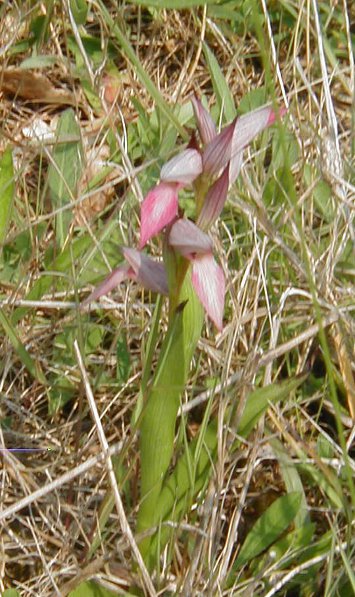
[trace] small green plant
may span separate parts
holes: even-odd
[[[271,106],[264,106],[234,120],[218,134],[213,119],[197,98],[192,100],[199,135],[194,134],[187,147],[163,166],[159,183],[148,194],[142,204],[139,250],[128,248],[121,249],[125,260],[92,293],[85,302],[96,300],[127,278],[137,281],[147,289],[169,297],[169,318],[168,327],[153,377],[150,378],[151,359],[147,359],[143,376],[139,409],[141,480],[141,499],[137,524],[138,533],[150,531],[161,524],[166,478],[173,454],[176,420],[182,393],[186,385],[191,362],[203,326],[203,308],[219,331],[223,326],[225,280],[223,270],[214,259],[212,242],[207,233],[222,211],[230,187],[240,172],[243,150],[256,135],[275,121],[277,115]],[[163,262],[154,261],[142,251],[148,241],[164,229]],[[178,194],[183,187],[192,187],[194,195],[194,221],[186,218],[179,207]],[[140,548],[149,568],[153,568],[156,556],[156,546],[152,537],[148,536],[140,542]],[[170,489],[175,497],[178,492],[178,484]],[[160,550],[166,541],[160,538]]]

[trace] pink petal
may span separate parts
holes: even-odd
[[[193,262],[192,271],[192,282],[197,295],[208,315],[215,324],[217,328],[221,331],[223,327],[223,319],[225,288],[225,281],[222,269],[215,261],[212,254],[197,257]]]
[[[193,259],[195,255],[202,254],[211,253],[212,249],[212,243],[209,237],[205,233],[201,231],[199,227],[191,221],[185,218],[181,218],[174,223],[169,234],[169,244],[177,250],[180,254],[189,259]]]
[[[130,276],[130,266],[126,264],[122,264],[117,268],[112,271],[109,275],[83,302],[83,306],[87,305],[92,302],[96,300],[102,296],[107,294],[114,288],[119,285],[122,281]]]
[[[229,185],[233,184],[238,176],[240,172],[243,160],[243,153],[241,150],[240,152],[233,156],[230,161],[229,166]]]
[[[143,202],[141,208],[141,222],[140,241],[139,248],[142,248],[150,238],[159,232],[174,219],[177,214],[178,208],[178,184],[161,183],[156,186],[148,193]]]
[[[200,152],[192,148],[187,148],[166,163],[162,168],[160,177],[162,182],[175,183],[179,183],[183,185],[191,184],[202,172],[202,158]]]
[[[276,114],[271,105],[266,105],[242,116],[237,121],[234,130],[232,144],[232,156],[235,156],[239,153],[261,132],[266,128],[275,122]],[[280,110],[280,116],[285,113],[281,108]]]
[[[146,289],[163,294],[168,294],[168,285],[166,271],[163,263],[155,261],[143,253],[131,248],[123,248],[123,254],[125,258],[129,263],[131,272],[129,277],[134,279]]]
[[[207,146],[203,154],[203,172],[210,175],[214,175],[227,165],[231,157],[232,147],[232,143],[236,121],[235,119],[234,121],[220,132]]]
[[[200,135],[203,144],[206,144],[213,140],[217,134],[215,124],[209,113],[203,106],[200,100],[194,95],[191,100],[192,102],[195,117]]]
[[[209,190],[205,198],[203,206],[197,221],[198,226],[205,230],[209,228],[216,220],[220,214],[222,210],[227,197],[229,182],[229,167],[227,166],[220,177],[216,181]]]

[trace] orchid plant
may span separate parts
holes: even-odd
[[[204,311],[220,332],[223,327],[223,316],[226,284],[222,267],[215,261],[212,242],[208,232],[221,213],[227,198],[228,191],[240,172],[244,148],[263,130],[274,123],[277,115],[271,105],[264,106],[238,118],[218,132],[212,118],[199,99],[192,97],[192,104],[198,132],[193,135],[188,146],[162,166],[159,183],[149,191],[141,206],[140,240],[138,249],[122,248],[124,262],[117,268],[96,288],[85,302],[95,300],[110,291],[125,279],[133,279],[146,289],[167,296],[169,301],[169,322],[154,374],[149,383],[143,382],[141,392],[142,408],[139,420],[141,472],[141,497],[137,528],[139,533],[160,525],[162,517],[161,499],[168,482],[167,474],[173,453],[177,414],[195,348],[202,331]],[[195,198],[195,221],[186,218],[179,206],[179,191],[185,187],[192,188]],[[148,257],[142,250],[151,239],[164,230],[163,249],[163,262]],[[152,536],[147,536],[140,543],[140,550],[150,568],[154,559]],[[149,379],[151,363],[148,358],[142,379]],[[280,109],[278,114],[283,115],[284,110]]]

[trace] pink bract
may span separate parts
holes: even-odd
[[[222,268],[215,262],[212,254],[205,255],[196,257],[192,263],[192,283],[197,295],[208,315],[215,324],[218,330],[222,331],[223,325],[224,299],[225,295],[225,281]]]
[[[178,210],[178,184],[174,183],[169,183],[163,182],[154,187],[147,195],[144,200],[141,207],[141,227],[139,249],[143,248],[149,239],[158,233],[176,217]]]
[[[216,127],[214,122],[208,111],[204,108],[201,102],[197,97],[193,96],[191,100],[192,102],[195,117],[200,135],[203,145],[207,144],[213,140],[217,134]]]
[[[161,181],[170,183],[175,182],[182,186],[190,184],[202,173],[202,158],[200,152],[192,148],[187,148],[166,163],[161,170]]]

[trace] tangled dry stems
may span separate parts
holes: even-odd
[[[125,244],[135,244],[137,206],[143,195],[124,131],[139,116],[130,98],[137,97],[148,114],[153,108],[152,100],[131,66],[118,54],[116,62],[123,75],[118,104],[97,114],[91,109],[73,72],[66,40],[70,27],[64,3],[51,20],[51,37],[42,47],[42,53],[58,56],[58,63],[45,70],[48,86],[47,101],[41,103],[25,96],[12,96],[3,79],[26,55],[10,55],[11,46],[29,36],[27,3],[22,9],[8,8],[3,19],[2,52],[1,151],[10,141],[17,160],[16,218],[9,231],[8,246],[24,231],[31,236],[31,256],[22,275],[2,284],[2,307],[8,315],[19,305],[29,309],[17,327],[18,336],[45,373],[66,376],[76,388],[74,399],[57,415],[48,415],[48,389],[30,376],[6,335],[2,335],[1,417],[11,417],[11,429],[0,428],[2,443],[50,448],[27,456],[2,452],[1,489],[0,587],[16,586],[23,595],[65,595],[81,580],[95,575],[109,587],[123,588],[140,581],[133,565],[136,554],[134,535],[135,511],[127,496],[137,496],[138,470],[136,438],[131,436],[130,420],[139,387],[141,341],[151,321],[152,307],[141,292],[132,286],[118,289],[116,294],[103,302],[101,321],[112,343],[98,349],[83,366],[53,360],[57,335],[78,324],[77,300],[82,289],[53,293],[28,303],[26,294],[44,270],[44,254],[53,244],[54,213],[47,198],[46,173],[51,147],[29,142],[22,130],[39,117],[50,125],[63,108],[58,93],[66,93],[65,103],[75,106],[89,156],[105,144],[108,130],[114,135],[124,157],[113,179],[94,189],[102,201],[98,210],[106,224],[117,220]],[[276,32],[266,28],[272,49],[271,66],[278,95],[284,97],[290,105],[288,125],[298,143],[299,155],[292,167],[307,255],[303,251],[293,203],[263,205],[264,170],[246,158],[243,195],[232,191],[225,219],[219,223],[219,256],[228,275],[227,326],[217,338],[209,327],[199,345],[197,374],[185,392],[183,411],[189,414],[189,433],[193,433],[209,400],[219,421],[218,461],[203,503],[186,531],[195,537],[190,557],[178,541],[175,546],[174,567],[161,571],[161,587],[182,594],[221,594],[239,545],[256,519],[285,488],[277,458],[268,444],[264,422],[231,460],[228,449],[235,427],[224,424],[228,405],[243,400],[254,382],[266,385],[290,373],[298,373],[321,364],[314,305],[305,263],[308,259],[332,353],[332,362],[344,386],[348,412],[341,415],[349,451],[353,440],[354,388],[352,379],[353,289],[350,277],[339,268],[339,259],[352,236],[353,188],[347,179],[351,161],[351,128],[350,107],[354,84],[351,52],[346,48],[335,69],[324,68],[325,54],[315,13],[300,6],[294,37],[276,42]],[[193,89],[212,97],[212,86],[202,51],[203,39],[213,49],[236,101],[265,82],[256,36],[246,31],[239,37],[202,9],[194,11],[162,11],[153,19],[148,12],[128,5],[123,16],[143,65],[169,104],[186,102]],[[293,399],[270,410],[266,424],[293,457],[301,446],[311,462],[315,462],[314,443],[321,435],[331,442],[335,456],[329,466],[338,471],[344,459],[330,417],[335,409],[319,389],[299,403]],[[320,532],[333,527],[339,540],[337,559],[347,533],[343,513],[326,507],[322,490],[304,482],[304,488]],[[331,187],[334,218],[330,225],[321,220],[311,188],[304,185],[305,164],[315,165]],[[115,489],[117,512],[111,515],[107,533],[93,561],[85,562],[97,519],[98,508],[109,488],[108,478]],[[121,386],[107,381],[116,371],[115,339],[124,328],[133,366],[130,377]],[[119,490],[104,450],[109,444],[112,455],[124,451],[128,476]],[[82,222],[110,266],[96,229],[98,212],[89,205]],[[276,582],[267,595],[275,595],[301,567],[288,572],[273,569],[272,562],[264,574]],[[264,594],[261,579],[251,578],[228,590],[232,595]],[[109,32],[95,3],[89,31],[104,38]],[[91,417],[84,380],[91,375],[97,415]],[[205,388],[217,376],[221,381],[213,391]],[[153,582],[145,576],[148,594],[154,594]],[[103,73],[90,70],[98,86]],[[84,194],[76,199],[79,207],[86,200]],[[316,562],[309,560],[302,566],[307,570]],[[309,22],[306,33],[301,26],[304,18]],[[38,225],[44,225],[44,232],[37,237]],[[77,277],[87,264],[80,262]],[[138,164],[139,171],[144,173],[146,164]],[[237,222],[241,217],[245,224],[241,229]],[[115,190],[101,199],[106,189]],[[260,4],[268,18],[267,6]],[[314,419],[316,411],[325,415]]]

